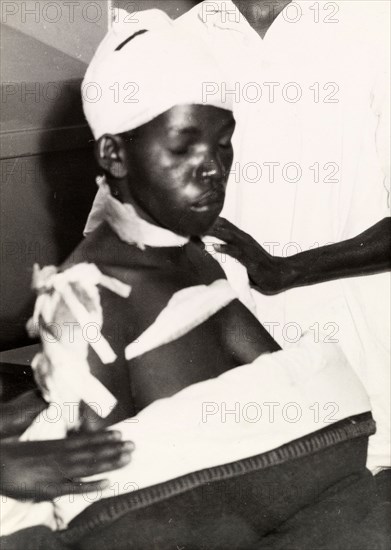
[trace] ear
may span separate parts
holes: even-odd
[[[106,134],[99,138],[95,145],[95,153],[98,164],[102,168],[114,178],[120,180],[128,175],[125,150],[125,143],[122,137],[118,135]]]

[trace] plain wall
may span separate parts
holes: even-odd
[[[108,0],[82,0],[69,2],[56,0],[50,1],[25,0],[17,2],[9,2],[2,0],[1,12],[2,16],[2,23],[27,35],[42,43],[57,49],[71,57],[85,63],[90,61],[96,48],[107,29],[108,22],[109,4]],[[39,70],[39,58],[32,64],[32,69]]]

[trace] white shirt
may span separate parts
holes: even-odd
[[[235,157],[229,183],[224,215],[255,238],[274,255],[285,256],[355,236],[389,214],[389,163],[387,142],[389,114],[388,79],[389,5],[388,1],[361,1],[325,2],[294,1],[285,8],[272,24],[262,40],[230,0],[206,1],[177,20],[196,38],[208,41],[212,53],[226,69],[230,81],[205,84],[204,93],[234,93],[234,112],[237,124],[234,140]],[[292,290],[270,298],[255,292],[258,315],[282,346],[292,344],[308,329],[318,341],[339,341],[365,385],[370,396],[378,431],[371,439],[368,464],[372,469],[390,464],[390,280],[387,274],[334,281]]]

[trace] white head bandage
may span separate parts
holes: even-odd
[[[83,108],[87,119],[95,138],[99,139],[105,133],[117,134],[134,129],[148,122],[176,105],[185,104],[200,104],[211,105],[227,109],[233,109],[228,99],[217,93],[211,94],[207,92],[212,85],[225,80],[211,54],[200,41],[187,35],[161,10],[149,10],[137,13],[137,19],[130,19],[124,10],[119,10],[117,21],[99,46],[87,70],[82,86]]]

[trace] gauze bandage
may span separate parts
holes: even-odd
[[[137,13],[137,18],[131,20],[125,10],[119,10],[117,19],[98,48],[87,70],[82,86],[82,95],[84,112],[96,140],[106,133],[117,134],[134,129],[150,121],[176,105],[185,104],[200,104],[209,105],[231,110],[230,95],[212,94],[207,93],[208,85],[226,80],[220,71],[211,53],[199,41],[181,31],[166,14],[159,10],[149,10]]]

